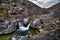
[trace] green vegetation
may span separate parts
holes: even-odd
[[[15,32],[10,34],[4,35],[0,35],[0,40],[10,40],[10,38],[17,35],[17,33]]]

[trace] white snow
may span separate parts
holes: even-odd
[[[52,6],[57,4],[60,3],[60,0],[28,0],[31,2],[42,8],[48,8],[52,7]]]

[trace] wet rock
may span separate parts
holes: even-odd
[[[12,37],[12,40],[17,40],[17,38],[16,37]]]

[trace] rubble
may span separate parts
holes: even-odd
[[[42,33],[36,35],[32,35],[20,36],[15,36],[10,39],[13,40],[13,38],[17,40],[49,40],[47,39],[52,40],[60,40],[59,36],[60,32],[59,31],[60,29],[57,30],[52,32]]]
[[[15,36],[11,36],[10,34],[10,37],[5,38],[4,35],[3,36],[5,39],[1,39],[1,40],[5,40],[6,38],[6,40],[10,40],[8,39],[7,38],[13,37],[10,39],[12,40],[54,40],[58,39],[59,40],[59,36],[58,38],[59,33],[58,32],[54,32],[59,29],[60,31],[60,13],[59,15],[60,12],[59,7],[60,9],[60,4],[55,5],[50,8],[50,7],[48,4],[48,6],[45,7],[45,5],[42,7],[41,8],[37,6],[28,0],[8,0],[7,3],[1,3],[0,10],[0,34],[4,34],[8,34],[8,37],[10,32],[12,35],[12,31],[13,33],[15,30],[15,32],[13,35]],[[46,6],[47,4],[47,0],[45,1],[45,0],[44,1],[44,3],[46,3]],[[16,33],[18,34],[16,36],[14,35]],[[51,0],[50,0],[49,2],[48,0],[48,3],[50,3]],[[16,32],[18,29],[20,31]],[[56,1],[54,0],[52,0],[53,1],[55,1],[53,3]],[[48,8],[50,9],[44,9],[47,8]],[[26,35],[23,34],[27,33],[26,34]],[[24,29],[27,28],[26,30]],[[2,37],[1,35],[0,38]],[[42,1],[43,3],[43,0]],[[29,31],[26,31],[27,30]]]

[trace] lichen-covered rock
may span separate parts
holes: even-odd
[[[15,25],[13,24],[16,22],[12,21],[14,22],[10,21],[6,21],[8,20],[4,21],[4,23],[0,22],[3,24],[0,24],[0,34],[5,34],[10,33],[16,30],[17,29]]]

